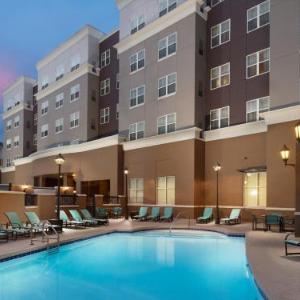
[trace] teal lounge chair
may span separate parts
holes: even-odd
[[[227,225],[237,224],[241,223],[241,219],[240,215],[241,209],[232,209],[229,217],[227,218],[222,218],[220,221],[220,223],[229,224]]]
[[[13,232],[13,234],[15,237],[16,238],[19,236],[30,236],[31,228],[30,228],[22,223],[17,213],[15,212],[6,212],[4,213],[8,220]]]
[[[81,221],[70,220],[65,211],[63,210],[61,210],[60,213],[60,220],[64,221],[63,222],[63,226],[67,227],[69,226],[80,227],[85,226],[85,223]]]
[[[107,225],[108,223],[108,219],[105,219],[93,218],[89,211],[86,209],[82,209],[80,210],[82,215],[83,215],[84,219],[94,221],[98,223],[96,224],[103,225]]]
[[[283,219],[281,214],[273,213],[265,216],[265,230],[271,230],[271,227],[278,227],[278,231],[281,232],[283,228]]]
[[[90,226],[97,225],[97,221],[91,220],[83,219],[77,210],[69,210],[70,213],[73,219],[78,222],[83,222],[85,225]]]
[[[286,256],[291,255],[300,255],[300,252],[288,252],[288,246],[291,246],[300,248],[300,240],[296,240],[295,238],[290,238],[290,235],[292,235],[292,233],[288,233],[290,234],[287,234],[284,241],[285,245],[285,254]]]
[[[102,207],[96,207],[96,217],[100,219],[108,219],[109,217],[107,209]]]
[[[173,219],[173,207],[165,207],[164,210],[163,216],[160,217],[160,221],[167,221],[171,222]]]
[[[0,225],[0,240],[3,241],[8,242],[8,239],[9,233],[5,228],[4,229],[2,225]]]
[[[112,210],[112,216],[115,218],[120,218],[122,214],[122,208],[120,207],[113,207]]]
[[[151,213],[147,218],[147,220],[158,221],[160,217],[160,208],[158,207],[152,207],[151,212]]]
[[[206,207],[205,209],[204,207],[203,215],[198,217],[196,220],[197,223],[207,223],[212,220],[213,216],[213,209],[210,207]]]
[[[58,225],[53,225],[49,226],[48,227],[49,223],[48,221],[42,222],[38,216],[35,212],[25,212],[25,215],[27,218],[32,227],[36,229],[41,231],[44,229],[48,230],[50,227],[56,229],[54,230],[59,230],[62,228]]]
[[[143,221],[147,219],[148,207],[140,207],[139,212],[139,214],[134,216],[132,216],[132,219]]]

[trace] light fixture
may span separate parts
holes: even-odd
[[[221,166],[219,162],[217,162],[216,165],[213,166],[213,169],[215,172],[219,172],[221,170]]]
[[[56,164],[61,166],[62,165],[63,165],[65,161],[64,157],[60,154],[54,159],[54,160]]]
[[[288,164],[288,160],[290,155],[290,150],[285,144],[280,152],[281,156],[281,157],[283,161],[285,166],[289,165]]]
[[[300,122],[298,122],[295,127],[295,133],[297,141],[298,142],[300,142]]]
[[[124,175],[128,175],[129,173],[129,171],[126,167],[124,170]]]

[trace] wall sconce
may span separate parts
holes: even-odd
[[[295,164],[289,164],[288,162],[290,155],[290,150],[285,144],[280,152],[280,154],[285,166],[290,166],[295,167]]]

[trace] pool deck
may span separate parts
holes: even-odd
[[[194,221],[189,224],[189,220],[180,219],[173,225],[173,229],[190,229],[214,231],[233,236],[246,236],[246,246],[248,261],[258,284],[268,299],[281,300],[292,300],[300,298],[300,256],[285,257],[284,252],[284,246],[283,242],[285,233],[266,232],[258,231],[251,231],[251,224],[243,224],[231,226],[225,225],[206,224],[200,225],[195,223]],[[111,220],[109,226],[103,226],[84,229],[65,229],[60,239],[62,244],[91,237],[114,232],[129,232],[152,229],[165,229],[169,230],[170,223],[161,223],[115,220]],[[30,238],[19,238],[18,240],[0,244],[0,260],[6,259],[27,253],[41,250],[46,248],[46,244],[39,241],[34,242],[34,245],[30,245]]]

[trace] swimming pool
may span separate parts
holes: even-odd
[[[176,231],[171,236],[165,231],[150,231],[134,233],[115,233],[67,245],[61,247],[59,252],[50,254],[45,251],[0,263],[0,300],[10,300],[71,299],[75,300],[88,299],[108,299],[112,300],[143,299],[147,300],[158,299],[252,299],[263,299],[256,286],[253,278],[247,266],[247,261],[245,253],[245,242],[243,238],[234,238],[215,233],[199,232],[186,232]]]

